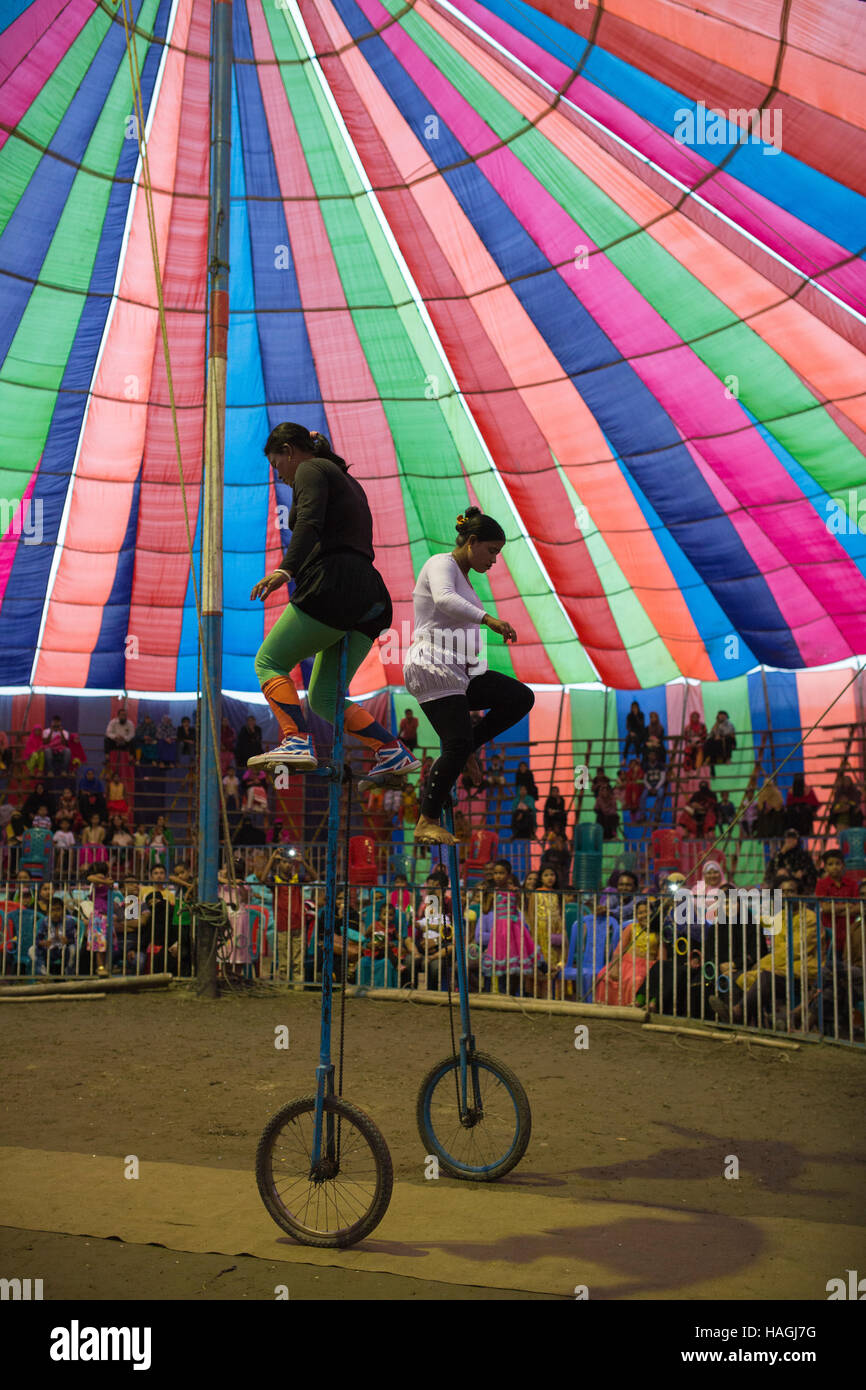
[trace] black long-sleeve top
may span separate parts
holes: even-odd
[[[293,488],[293,501],[288,521],[292,537],[280,566],[297,579],[306,566],[337,550],[354,550],[372,562],[374,557],[372,518],[366,496],[360,484],[331,459],[311,458],[301,463],[296,472]]]

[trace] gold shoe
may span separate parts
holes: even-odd
[[[418,844],[443,844],[447,846],[457,845],[458,841],[455,836],[440,826],[434,826],[420,827],[416,826],[414,833],[414,841]]]

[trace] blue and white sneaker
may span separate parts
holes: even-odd
[[[254,756],[248,760],[247,766],[266,766],[287,765],[299,771],[317,769],[318,762],[310,735],[289,735],[275,748],[267,752]]]
[[[375,786],[400,785],[402,779],[410,773],[420,770],[422,764],[399,739],[390,744],[382,746],[378,751],[376,763],[359,783],[360,789],[365,790]]]

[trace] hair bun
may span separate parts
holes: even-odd
[[[318,455],[322,455],[330,452],[330,442],[324,435],[316,431],[311,431],[310,434],[314,452]]]

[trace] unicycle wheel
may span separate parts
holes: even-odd
[[[256,1154],[256,1180],[264,1205],[277,1224],[301,1244],[325,1248],[342,1248],[361,1241],[379,1224],[389,1205],[393,1184],[393,1170],[390,1154],[382,1134],[367,1115],[349,1102],[334,1096],[324,1099],[324,1113],[335,1117],[330,1148],[326,1139],[327,1125],[323,1125],[322,1156],[314,1173],[311,1164],[314,1135],[316,1096],[309,1096],[293,1101],[272,1117],[262,1134]]]
[[[484,1053],[476,1052],[467,1060],[468,1092],[473,1104],[467,1114],[461,1116],[458,1103],[460,1059],[452,1055],[435,1065],[420,1084],[416,1113],[419,1131],[427,1153],[437,1158],[441,1170],[456,1178],[480,1182],[495,1181],[511,1171],[524,1156],[531,1134],[531,1113],[528,1099],[521,1083],[513,1071],[503,1063]],[[474,1107],[473,1071],[476,1071],[481,1108]]]

